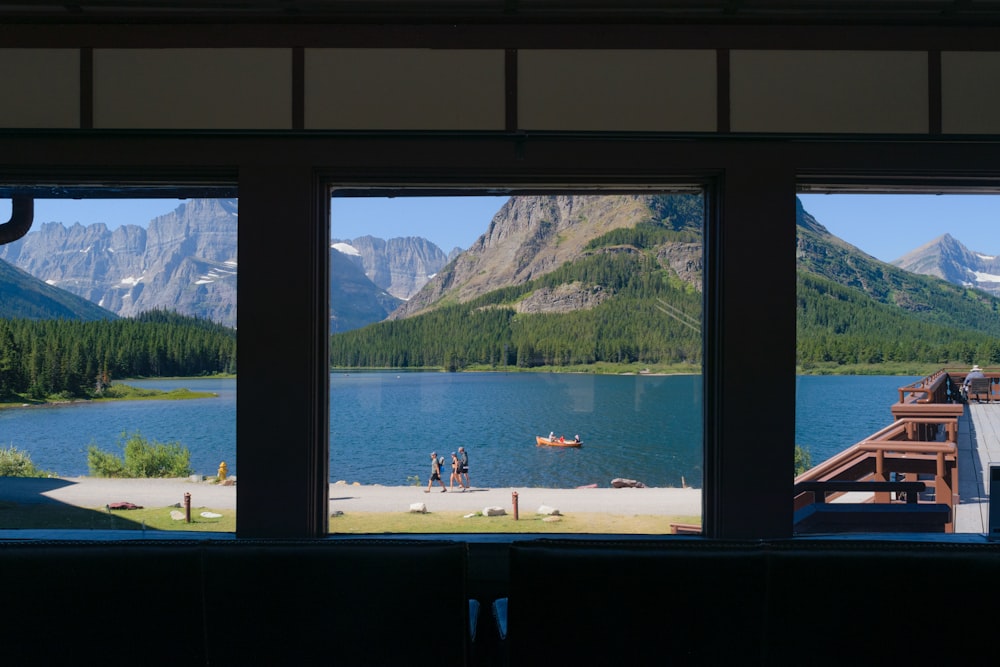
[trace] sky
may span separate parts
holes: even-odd
[[[487,228],[492,218],[508,198],[498,196],[472,197],[335,198],[331,200],[331,236],[338,239],[352,239],[368,234],[385,239],[403,236],[421,236],[430,240],[447,254],[456,246],[466,250]],[[145,227],[151,219],[175,210],[184,200],[172,199],[37,199],[35,203],[35,223],[62,222],[68,226],[76,222],[86,225],[102,222],[112,229],[124,224],[137,224]],[[0,199],[0,224],[10,219],[10,199]]]
[[[832,233],[878,259],[889,262],[947,233],[971,251],[989,255],[1000,255],[1000,195],[937,195],[815,194],[800,196],[804,209]]]
[[[61,222],[68,226],[76,222],[86,225],[102,222],[106,223],[112,229],[124,224],[136,224],[144,227],[154,218],[174,210],[181,204],[183,200],[171,199],[36,199],[34,207],[34,223]],[[0,223],[10,220],[10,199],[0,199]]]
[[[351,239],[368,234],[385,239],[406,236],[421,236],[435,243],[443,252],[448,253],[456,246],[466,250],[486,231],[492,218],[507,200],[506,196],[483,196],[479,197],[397,197],[393,198],[341,197],[331,199],[331,237],[339,239]]]
[[[890,262],[947,232],[972,251],[1000,256],[1000,195],[936,195],[816,194],[800,196],[806,210],[832,233],[881,260]],[[331,203],[331,233],[334,238],[351,239],[367,234],[386,239],[401,236],[422,236],[429,239],[446,253],[455,247],[466,249],[486,230],[492,218],[506,200],[505,196],[465,197],[334,198]],[[112,228],[124,224],[146,225],[151,219],[174,210],[183,200],[171,199],[114,199],[96,200],[48,199],[35,202],[35,221],[90,224],[102,221]],[[10,218],[10,201],[0,199],[0,224]]]

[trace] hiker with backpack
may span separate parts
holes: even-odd
[[[444,457],[438,457],[436,452],[432,452],[430,455],[432,461],[431,468],[431,474],[427,489],[426,488],[425,493],[429,493],[434,481],[436,481],[442,486],[442,492],[448,491],[441,477],[441,470],[444,464]]]

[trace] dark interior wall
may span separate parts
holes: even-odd
[[[933,124],[922,135],[737,133],[729,131],[728,96],[722,92],[716,109],[719,131],[709,134],[654,132],[528,132],[518,129],[515,104],[507,97],[507,129],[493,132],[172,130],[0,129],[0,187],[5,195],[43,184],[131,187],[180,183],[182,193],[213,185],[233,189],[241,199],[240,361],[238,435],[241,476],[238,532],[244,537],[312,537],[326,530],[326,386],[325,382],[327,197],[329,187],[384,187],[433,184],[443,188],[668,185],[678,182],[703,184],[710,195],[706,272],[705,522],[708,535],[733,538],[788,537],[791,529],[791,463],[794,440],[794,366],[795,333],[794,200],[797,184],[915,184],[929,188],[995,188],[1000,171],[1000,149],[993,135],[945,136]],[[428,25],[368,24],[193,25],[149,22],[136,24],[0,24],[0,34],[11,47],[28,48],[231,47],[368,46],[394,47],[591,48],[679,47],[716,49],[818,48],[907,50],[993,48],[1000,33],[989,27],[840,26],[527,24]],[[302,286],[300,290],[277,289],[266,260],[278,249],[296,270],[284,279]],[[277,373],[269,353],[277,347],[293,356]],[[273,445],[279,439],[290,454],[275,462]],[[89,76],[83,58],[81,81]]]

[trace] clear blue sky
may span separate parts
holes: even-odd
[[[421,236],[430,240],[447,253],[457,246],[466,249],[486,230],[492,218],[508,197],[478,197],[333,198],[331,206],[331,233],[334,238],[351,239],[368,234],[385,239],[403,236]],[[102,222],[113,228],[125,224],[145,225],[154,218],[176,209],[183,201],[175,199],[40,199],[35,201],[35,223],[60,222],[69,225],[78,222],[85,225]],[[0,199],[0,224],[10,219],[10,199]]]
[[[1000,195],[839,195],[800,195],[805,209],[834,234],[883,261],[890,261],[948,232],[973,252],[1000,255]],[[331,207],[331,233],[334,238],[350,239],[367,234],[382,238],[413,235],[428,238],[447,253],[454,247],[468,248],[486,229],[493,216],[505,201],[507,197],[399,197],[395,198],[334,198]],[[90,200],[36,199],[36,222],[90,223],[103,222],[112,228],[122,224],[146,224],[153,218],[174,210],[182,201],[175,199],[124,200],[120,199]],[[10,215],[10,201],[0,199],[0,222],[6,222]]]
[[[854,195],[800,195],[804,209],[832,233],[880,260],[890,262],[946,233],[950,234],[971,251],[992,255],[1000,255],[1000,195],[886,195],[864,194]]]
[[[407,197],[385,198],[333,198],[331,202],[331,237],[341,239],[353,239],[367,234],[384,239],[406,236],[421,236],[430,240],[447,254],[456,246],[465,250],[486,231],[492,218],[507,200],[507,197],[485,196],[481,197]]]
[[[134,224],[145,226],[152,219],[176,209],[183,201],[176,199],[35,199],[35,210],[34,223],[59,222],[70,225],[76,222],[86,225],[101,222],[106,223],[110,229],[125,224]],[[10,199],[0,199],[0,223],[10,220]]]

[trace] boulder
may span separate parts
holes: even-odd
[[[506,514],[506,512],[504,508],[497,506],[493,506],[484,508],[483,512],[483,516],[502,516]]]
[[[620,478],[616,478],[610,481],[613,488],[645,488],[645,484],[636,480]]]
[[[537,510],[537,514],[547,515],[552,516],[558,516],[561,514],[559,509],[549,506],[545,505],[541,505]]]
[[[427,511],[426,504],[421,502],[409,504],[409,512],[414,513],[426,513]]]

